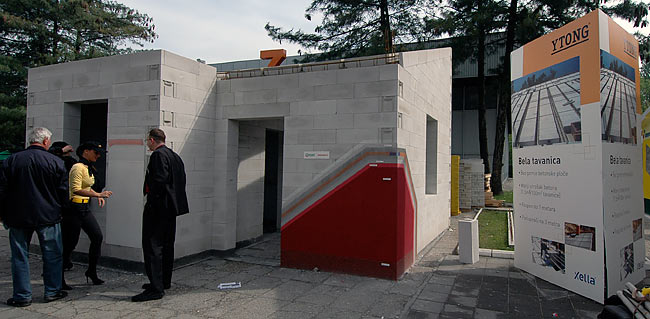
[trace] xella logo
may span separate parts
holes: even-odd
[[[631,57],[635,59],[637,58],[637,50],[635,45],[631,42],[626,39],[624,39],[624,52]]]
[[[551,41],[553,46],[553,49],[551,55],[561,52],[579,44],[585,42],[589,40],[589,26],[588,24],[571,31],[558,37]]]

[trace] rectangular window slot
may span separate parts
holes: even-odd
[[[438,121],[427,115],[426,130],[426,145],[425,176],[425,194],[437,194],[437,163],[438,125]]]
[[[388,263],[381,263],[380,265],[383,267],[390,267],[390,264]]]
[[[390,181],[393,179],[391,178],[383,178],[383,181]]]

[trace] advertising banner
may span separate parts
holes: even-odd
[[[515,219],[515,265],[534,275],[599,302],[623,287],[625,282],[636,283],[643,279],[644,251],[642,236],[642,179],[633,170],[641,164],[641,155],[637,146],[640,97],[639,92],[638,43],[603,13],[597,10],[529,43],[512,53],[512,94],[511,98]]]

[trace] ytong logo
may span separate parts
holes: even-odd
[[[561,52],[579,44],[585,42],[589,40],[589,25],[587,24],[560,36],[552,40],[553,49],[551,55]]]
[[[624,39],[624,52],[631,57],[635,59],[637,58],[637,48],[635,44],[631,42],[626,39]]]

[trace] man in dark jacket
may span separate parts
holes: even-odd
[[[165,145],[165,133],[159,129],[153,129],[149,132],[146,142],[148,148],[152,151],[147,168],[143,190],[147,198],[143,215],[142,243],[146,273],[150,282],[143,285],[144,292],[132,297],[132,301],[137,302],[158,299],[164,297],[164,289],[169,289],[171,283],[174,255],[174,247],[176,227],[176,217],[189,212],[187,198],[185,190],[186,178],[183,162],[179,156]]]
[[[62,160],[47,151],[51,143],[51,132],[45,128],[34,128],[28,138],[30,145],[26,150],[12,155],[4,161],[0,178],[0,198],[1,216],[5,226],[9,229],[9,238],[12,255],[11,261],[13,288],[13,297],[7,300],[7,305],[20,307],[29,306],[32,300],[29,263],[29,247],[33,232],[37,233],[42,253],[43,265],[44,299],[48,302],[63,298],[68,294],[61,290],[62,256],[62,246],[60,224],[62,207],[68,198],[67,174]]]

